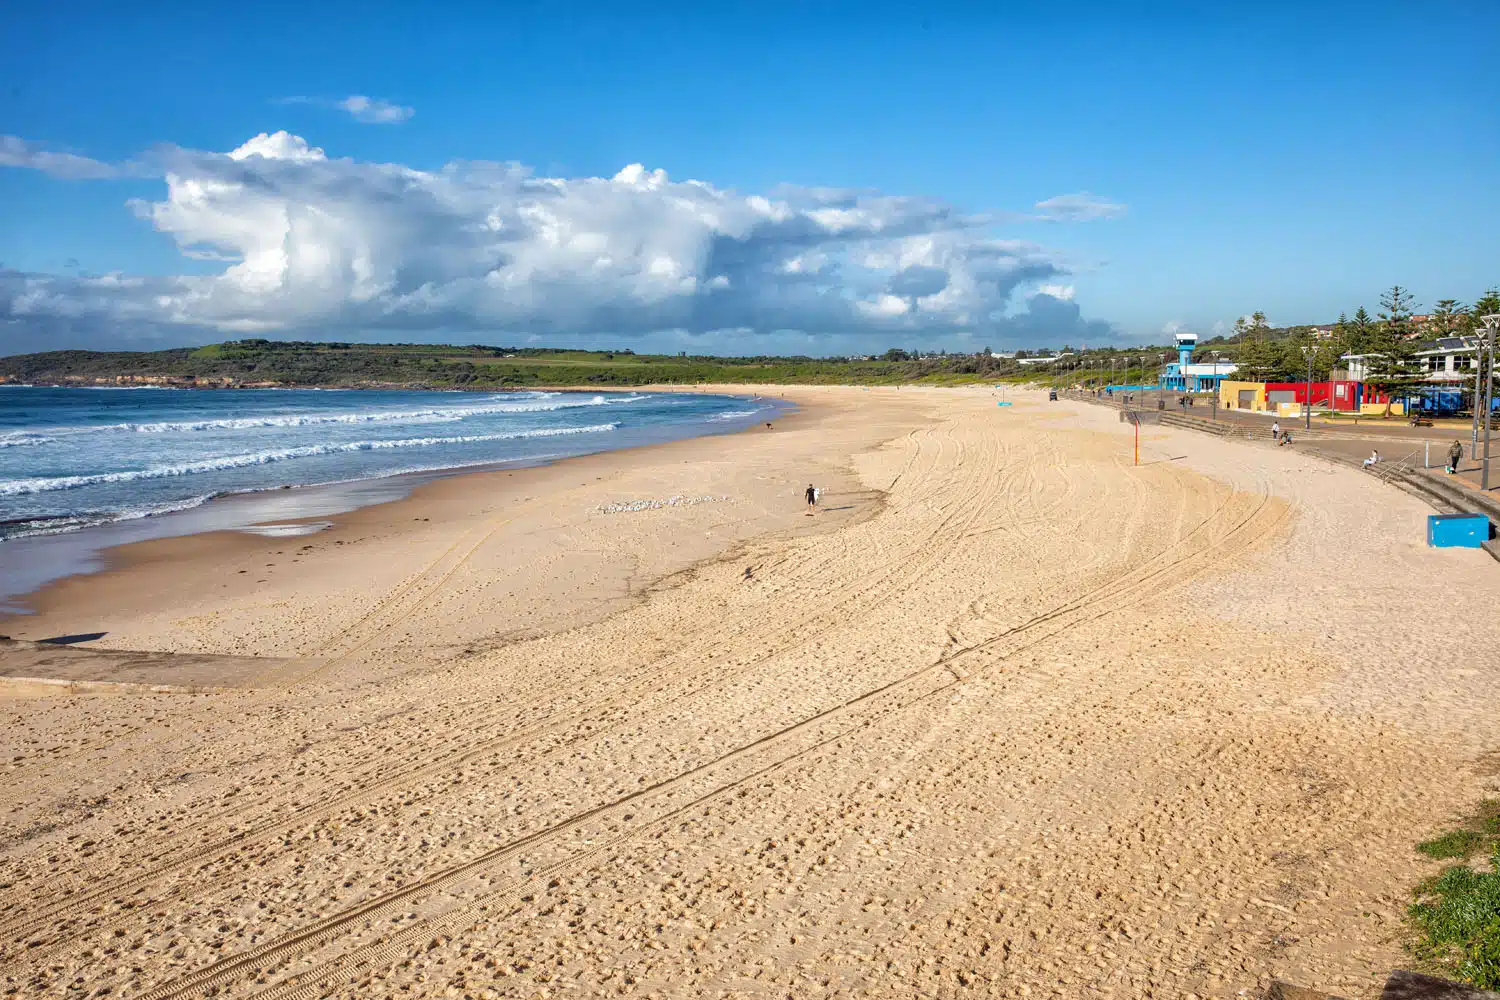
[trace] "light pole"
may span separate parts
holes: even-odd
[[[1474,379],[1471,438],[1471,460],[1478,460],[1479,429],[1480,423],[1480,399],[1481,395],[1484,369],[1484,336],[1476,336],[1474,370]]]
[[[1313,363],[1316,351],[1316,346],[1302,346],[1301,349],[1305,355],[1308,363],[1306,385],[1306,399],[1304,407],[1305,423],[1305,429],[1310,430],[1310,420],[1312,401],[1312,385]]]
[[[1485,378],[1485,388],[1483,401],[1484,411],[1484,447],[1481,471],[1481,490],[1486,492],[1489,488],[1490,441],[1491,431],[1491,404],[1494,388],[1494,352],[1497,330],[1500,330],[1500,314],[1489,314],[1481,317],[1485,333],[1484,346],[1488,356]]]
[[[1217,417],[1217,411],[1221,392],[1219,374],[1220,363],[1222,355],[1219,351],[1214,351],[1211,355],[1213,359],[1213,394],[1212,398],[1213,414],[1212,419],[1216,421]]]

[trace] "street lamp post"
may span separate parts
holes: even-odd
[[[1475,346],[1475,408],[1475,417],[1470,421],[1473,425],[1469,430],[1469,459],[1479,459],[1479,389],[1484,388],[1485,368],[1485,351],[1484,340],[1480,340]]]
[[[1212,419],[1216,421],[1217,417],[1217,410],[1221,393],[1220,366],[1222,354],[1215,350],[1211,355],[1213,359],[1213,395],[1212,399],[1213,413]]]
[[[1480,420],[1480,401],[1483,385],[1484,363],[1484,338],[1479,336],[1475,345],[1474,376],[1470,460],[1478,460],[1478,451]]]
[[[1316,351],[1315,346],[1302,346],[1302,350],[1306,357],[1308,363],[1306,385],[1306,400],[1304,405],[1305,429],[1310,430],[1310,421],[1312,401],[1312,386],[1313,364]]]
[[[1485,377],[1485,389],[1483,401],[1484,411],[1484,447],[1481,471],[1481,491],[1489,490],[1490,439],[1491,435],[1491,402],[1494,390],[1494,353],[1497,331],[1500,331],[1500,314],[1489,314],[1481,317],[1485,333],[1484,346],[1488,356]]]

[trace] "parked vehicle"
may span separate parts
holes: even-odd
[[[1057,390],[1053,389],[1049,391],[1049,401],[1055,401],[1058,399],[1058,395]]]

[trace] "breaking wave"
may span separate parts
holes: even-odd
[[[0,448],[6,448],[43,445],[55,440],[49,436],[28,432],[13,432],[0,436]]]
[[[0,496],[15,496],[71,489],[105,483],[121,483],[190,475],[273,463],[291,459],[351,452],[424,447],[568,435],[611,432],[621,426],[619,421],[579,427],[547,428],[505,433],[348,442],[276,449],[143,469],[81,475],[0,480]]]
[[[582,400],[546,398],[534,402],[485,404],[403,410],[266,415],[253,417],[135,423],[49,428],[49,434],[83,434],[104,432],[169,433],[368,423],[432,423],[457,422],[469,417],[498,414],[548,412],[566,409],[608,405],[611,401],[601,394]],[[637,395],[615,399],[615,403],[632,402],[645,397]]]
[[[705,419],[709,422],[724,422],[741,419],[753,416],[762,411],[759,408],[754,410],[745,410],[727,411],[712,415]]]

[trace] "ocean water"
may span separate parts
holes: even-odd
[[[99,547],[144,538],[333,513],[404,495],[422,476],[478,467],[521,464],[738,429],[771,418],[782,408],[775,400],[698,394],[551,392],[483,393],[406,391],[117,389],[0,387],[0,600],[66,573],[95,567]],[[67,544],[40,544],[44,539],[67,535]]]

